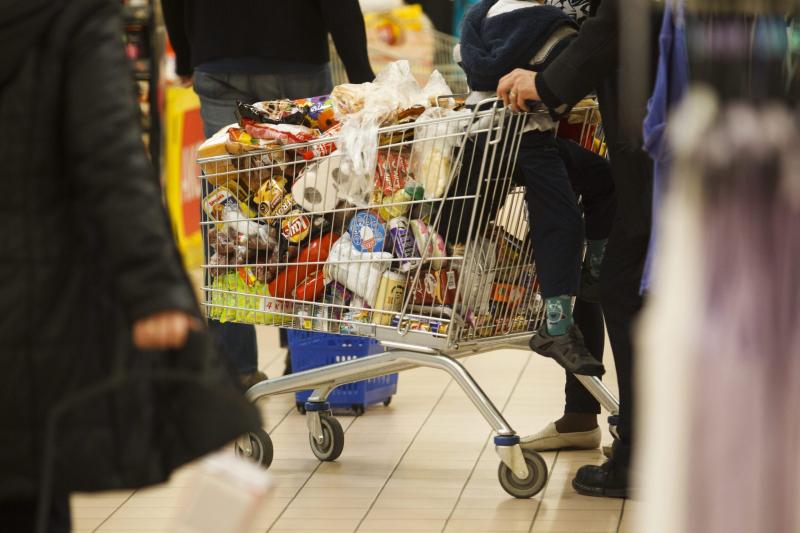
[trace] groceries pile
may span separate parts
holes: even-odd
[[[480,253],[464,259],[463,244],[448,243],[433,224],[455,168],[455,148],[471,116],[447,96],[450,90],[436,73],[423,89],[409,73],[407,65],[397,64],[386,70],[373,83],[337,86],[331,95],[293,101],[286,100],[237,105],[236,123],[222,129],[200,147],[201,168],[208,183],[202,205],[207,219],[208,286],[209,318],[226,321],[289,326],[338,333],[357,333],[362,323],[445,334],[454,322],[462,323],[482,335],[495,335],[501,315],[504,331],[527,328],[524,310],[533,295],[532,270],[500,268],[519,260],[520,244],[498,226],[474,243]],[[459,307],[455,302],[460,279],[463,283]],[[387,132],[378,128],[399,125]]]

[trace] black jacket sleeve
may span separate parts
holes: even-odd
[[[64,157],[72,194],[81,199],[86,220],[99,230],[103,255],[97,260],[109,263],[115,279],[115,290],[129,319],[134,320],[162,310],[175,309],[198,313],[196,300],[180,261],[171,233],[158,183],[144,149],[134,100],[132,79],[119,36],[121,22],[118,2],[98,2],[97,12],[77,28],[66,55],[64,114]]]
[[[338,53],[344,63],[350,83],[360,83],[373,81],[375,76],[369,63],[365,25],[363,17],[358,0],[341,0],[337,1],[321,0],[320,4],[322,15],[326,21]]]
[[[192,74],[191,53],[191,48],[186,29],[185,6],[185,0],[162,0],[162,7],[165,23],[170,41],[176,56],[176,73],[181,76],[188,76]]]
[[[552,110],[562,111],[558,108],[572,106],[598,87],[603,79],[616,70],[618,64],[619,44],[619,0],[602,0],[595,16],[587,19],[583,24],[576,39],[551,63],[537,77],[536,82],[537,90],[543,102]]]

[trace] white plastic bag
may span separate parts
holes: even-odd
[[[368,203],[374,184],[372,180],[376,165],[378,145],[378,128],[399,111],[421,105],[427,107],[435,105],[438,95],[450,95],[450,90],[441,74],[434,71],[424,89],[420,87],[413,75],[408,61],[398,61],[388,65],[376,78],[374,82],[358,86],[350,85],[334,91],[334,98],[337,103],[337,118],[343,123],[337,148],[342,157],[342,167],[350,176],[359,178],[349,180],[347,186],[339,188],[340,197],[355,205],[363,206]]]
[[[416,181],[424,187],[425,199],[432,199],[441,198],[447,190],[453,163],[452,159],[454,150],[461,138],[458,134],[466,129],[471,113],[467,111],[456,112],[450,109],[439,107],[428,108],[418,119],[418,122],[436,120],[432,123],[417,125],[414,135],[415,141],[412,151],[411,165]],[[452,118],[443,122],[439,119]],[[453,118],[463,116],[463,119]]]

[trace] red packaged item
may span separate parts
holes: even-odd
[[[338,240],[339,236],[333,233],[328,233],[313,240],[302,250],[298,253],[295,265],[290,265],[280,272],[268,285],[270,296],[284,298],[293,294],[298,285],[311,275],[321,271],[328,256],[332,245]],[[311,262],[315,264],[306,264]]]
[[[302,126],[286,124],[265,124],[247,123],[245,127],[246,132],[254,138],[270,140],[274,140],[282,144],[293,144],[307,142],[319,137],[319,131]]]
[[[422,273],[416,283],[413,289],[413,303],[420,305],[453,305],[457,287],[458,272],[449,268],[445,270],[437,271],[433,270]]]
[[[382,191],[385,196],[390,196],[396,192],[404,188],[410,172],[409,167],[409,161],[407,156],[401,153],[395,152],[379,152],[377,155],[377,166],[375,176],[375,182],[376,188]]]
[[[320,299],[323,295],[325,288],[324,276],[323,269],[319,269],[315,274],[310,275],[295,288],[294,295],[295,299],[306,301],[315,301]]]

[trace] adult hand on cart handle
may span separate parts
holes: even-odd
[[[177,349],[183,347],[190,331],[201,329],[196,317],[182,311],[169,310],[156,313],[138,320],[133,324],[132,336],[135,346],[143,350],[158,350]]]
[[[503,101],[506,106],[510,106],[515,111],[530,111],[525,101],[540,101],[541,99],[535,86],[536,73],[525,69],[518,68],[501,78],[497,88],[497,94]]]

